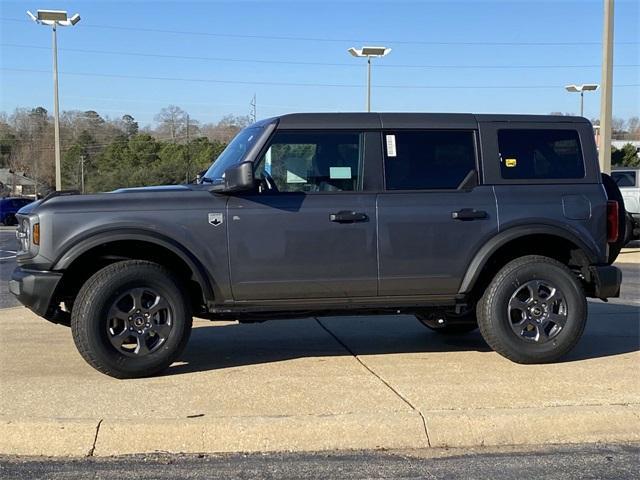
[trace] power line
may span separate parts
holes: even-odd
[[[268,64],[314,66],[329,66],[361,68],[358,63],[330,62],[291,61],[281,60],[249,59],[222,57],[160,54],[147,52],[138,52],[69,48],[60,48],[59,51],[96,54],[157,58],[165,58],[185,60],[194,60],[228,62]],[[600,68],[601,64],[555,65],[471,65],[449,64],[398,64],[380,63],[376,68],[412,68],[435,69],[545,69],[568,68]],[[50,51],[50,47],[35,45],[0,43],[0,47],[37,49]],[[640,64],[619,64],[614,67],[639,67]]]
[[[115,74],[88,72],[58,72],[63,75],[95,77],[149,80],[192,82],[224,84],[243,85],[283,86],[296,87],[320,87],[343,88],[362,88],[362,84],[316,83],[283,82],[255,81],[180,77],[146,76]],[[373,85],[377,88],[402,89],[464,89],[468,90],[475,89],[552,89],[563,88],[563,85]],[[1,67],[0,71],[50,74],[49,70],[10,68]],[[614,86],[618,88],[627,87],[638,87],[640,84],[619,84]]]
[[[444,46],[578,46],[601,45],[601,41],[563,42],[494,42],[482,41],[466,42],[444,41],[373,39],[336,38],[269,35],[243,34],[173,30],[152,28],[119,26],[81,23],[80,28],[110,29],[115,30],[182,35],[219,37],[267,40],[296,41],[324,42],[345,43],[349,42],[354,43],[365,42],[394,44]],[[27,23],[22,18],[0,17],[1,21]],[[633,42],[616,42],[617,45],[638,45],[639,41]]]

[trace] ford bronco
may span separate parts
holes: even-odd
[[[85,195],[58,193],[23,208],[17,216],[20,249],[10,288],[22,303],[47,320],[68,325],[81,356],[97,370],[120,379],[158,374],[178,358],[189,339],[193,315],[211,320],[234,319],[243,322],[325,315],[376,314],[412,314],[427,327],[443,334],[461,334],[478,328],[490,348],[517,363],[554,362],[577,344],[587,321],[587,297],[605,299],[620,295],[621,271],[612,265],[624,236],[624,204],[614,181],[600,172],[591,123],[580,117],[452,114],[341,113],[337,114],[293,114],[262,120],[242,130],[195,184],[123,189],[108,193]]]

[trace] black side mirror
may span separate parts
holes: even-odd
[[[240,191],[253,189],[255,185],[254,181],[253,166],[253,162],[244,162],[225,171],[225,191],[233,192],[234,191]]]

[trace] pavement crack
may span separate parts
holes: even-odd
[[[431,443],[425,418],[421,411],[417,408],[403,395],[388,382],[365,363],[361,359],[355,352],[325,325],[320,320],[318,317],[313,317],[322,329],[324,330],[340,345],[350,354],[351,354],[358,363],[381,382],[415,412],[419,415],[422,421],[428,446],[431,447]]]
[[[94,453],[96,447],[98,436],[100,429],[102,423],[104,419],[101,418],[98,423],[97,425],[95,434],[92,446],[87,455],[89,457],[93,457]]]

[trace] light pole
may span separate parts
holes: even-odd
[[[367,57],[367,112],[371,112],[371,57],[383,57],[390,53],[391,49],[384,47],[376,47],[366,46],[359,49],[353,47],[348,49],[348,52],[355,57]]]
[[[580,116],[584,116],[584,91],[594,91],[599,88],[599,84],[591,84],[575,85],[573,84],[565,86],[565,89],[569,92],[576,93],[580,93]]]
[[[53,74],[54,92],[54,130],[55,152],[55,174],[56,190],[61,190],[61,162],[60,143],[59,120],[58,81],[57,56],[57,26],[72,26],[76,24],[80,21],[80,16],[76,12],[72,17],[68,18],[66,11],[47,10],[37,10],[37,14],[33,15],[30,11],[27,11],[28,16],[36,23],[53,27],[52,28]]]
[[[601,171],[609,174],[611,170],[611,147],[612,125],[612,100],[613,78],[613,61],[614,13],[614,0],[604,0],[602,63],[602,69],[601,82],[602,86],[600,116],[600,129],[599,160]]]

